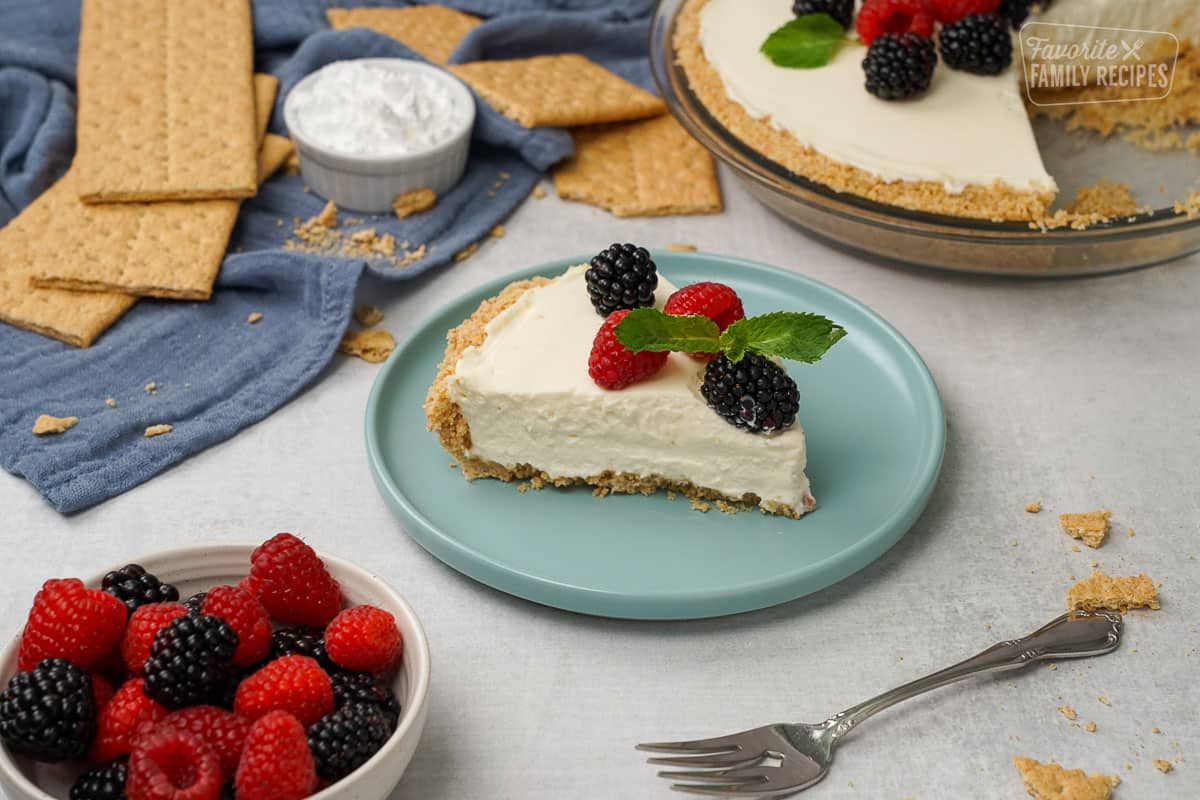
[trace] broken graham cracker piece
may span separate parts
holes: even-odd
[[[1072,537],[1081,540],[1091,548],[1099,548],[1103,542],[1109,530],[1111,513],[1107,509],[1083,513],[1069,513],[1060,515],[1059,519],[1062,529]]]
[[[156,424],[146,428],[144,432],[145,437],[149,438],[169,433],[173,430],[173,426],[169,424]]]
[[[266,134],[278,91],[279,81],[275,76],[267,73],[254,73],[253,78],[253,88],[254,94],[256,142],[262,142]]]
[[[60,434],[75,426],[78,422],[78,418],[74,416],[60,417],[56,417],[46,414],[42,414],[37,417],[32,427],[32,433],[36,435]]]
[[[1164,774],[1172,771],[1173,769],[1171,762],[1164,759],[1153,758],[1153,763],[1156,769]]]
[[[1089,576],[1070,587],[1067,594],[1067,605],[1069,611],[1085,611],[1108,610],[1124,612],[1131,608],[1144,608],[1157,609],[1161,607],[1154,582],[1145,573],[1134,576],[1110,576],[1097,570]]]
[[[663,114],[666,108],[661,99],[621,78],[604,67],[579,54],[567,53],[512,60],[482,61],[452,65],[448,69],[471,86],[490,106],[525,127],[554,126],[567,127],[639,119]]]
[[[1013,763],[1021,776],[1029,795],[1037,800],[1108,800],[1112,795],[1112,791],[1120,782],[1119,776],[1096,773],[1086,774],[1080,769],[1067,769],[1054,762],[1044,763],[1025,757],[1013,757]]]
[[[399,219],[404,219],[414,214],[426,211],[433,207],[437,201],[437,195],[432,189],[425,187],[395,196],[392,205],[394,212]]]
[[[295,153],[294,144],[289,138],[274,134],[268,133],[263,138],[258,160],[258,181],[260,185],[282,168]]]
[[[252,325],[257,323],[263,319],[264,315],[260,312],[251,312],[247,318],[247,323]]]
[[[354,319],[366,328],[370,328],[380,323],[384,318],[384,313],[378,306],[371,304],[360,304],[354,309],[353,313]]]
[[[364,330],[362,331],[347,331],[338,346],[338,351],[345,354],[355,356],[372,363],[379,363],[385,361],[394,349],[396,344],[392,334],[384,330]]]
[[[316,224],[328,228],[337,227],[338,223],[337,214],[338,209],[332,201],[327,201],[321,212],[313,218]]]
[[[249,0],[214,0],[182,3],[175,0],[84,0],[80,25],[78,67],[77,162],[80,198],[87,202],[125,202],[249,197],[255,193],[257,140],[255,133],[251,10]]]
[[[573,132],[577,153],[554,170],[554,185],[560,197],[584,202],[610,210],[619,217],[717,213],[723,208],[712,156],[669,115],[635,123],[579,129]]]
[[[1042,505],[1040,500],[1035,500],[1025,504],[1024,510],[1029,513],[1039,513],[1042,509]]]
[[[327,9],[326,16],[332,28],[338,30],[360,27],[367,28],[391,37],[434,63],[444,64],[462,39],[482,22],[480,18],[438,5],[420,5],[401,8],[377,7]]]

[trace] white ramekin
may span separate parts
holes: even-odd
[[[307,76],[294,86],[284,103],[285,123],[297,149],[301,171],[306,182],[316,193],[345,209],[373,213],[389,211],[396,195],[426,187],[441,196],[458,183],[465,169],[475,114],[474,97],[462,82],[447,71],[413,60],[390,58],[361,59],[363,63],[392,70],[421,73],[443,83],[453,96],[455,134],[428,151],[402,156],[350,156],[329,150],[310,138],[296,121],[292,97],[323,70],[344,62],[335,62]]]
[[[340,585],[349,605],[369,603],[393,613],[403,639],[402,663],[393,681],[393,689],[403,708],[398,726],[389,740],[370,760],[342,780],[310,796],[309,800],[382,800],[390,795],[412,758],[426,722],[431,666],[428,644],[420,622],[407,602],[381,579],[352,564],[321,553],[322,560]],[[254,545],[234,544],[176,549],[132,560],[180,589],[182,598],[219,584],[234,584],[247,574]],[[79,769],[37,763],[14,755],[0,745],[0,795],[11,800],[67,800],[72,782]],[[0,652],[0,687],[5,686],[16,671],[20,632]],[[90,587],[99,588],[103,574],[84,582]],[[21,619],[3,620],[7,626],[20,625]]]

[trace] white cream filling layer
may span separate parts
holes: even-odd
[[[587,266],[581,264],[546,286],[531,289],[489,323],[483,345],[465,349],[448,384],[449,396],[459,405],[472,433],[470,455],[505,465],[528,464],[554,477],[593,477],[608,472],[661,476],[738,497],[752,492],[765,503],[781,503],[803,512],[812,502],[807,478],[805,436],[799,423],[776,435],[758,435],[738,429],[717,415],[698,394],[704,364],[682,354],[671,354],[665,367],[650,379],[615,392],[598,387],[588,375],[588,355],[602,320],[590,304],[583,277]],[[656,298],[660,308],[674,288],[660,277]]]
[[[770,33],[794,18],[791,0],[711,0],[701,11],[700,41],[708,60],[722,77],[728,96],[755,118],[769,117],[773,124],[792,133],[802,143],[836,161],[847,163],[889,182],[904,180],[940,182],[947,192],[959,193],[969,185],[991,186],[996,181],[1018,191],[1056,192],[1055,180],[1045,170],[1019,90],[1017,67],[997,76],[979,76],[938,66],[929,91],[908,101],[883,101],[865,91],[862,64],[867,49],[856,41],[844,44],[828,65],[808,70],[777,67],[759,50]]]

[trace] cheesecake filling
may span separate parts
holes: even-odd
[[[588,478],[610,473],[631,473],[711,489],[733,499],[755,494],[763,506],[782,504],[801,514],[813,505],[807,478],[805,435],[799,424],[774,434],[752,434],[732,426],[713,411],[698,392],[705,363],[672,352],[664,368],[653,377],[616,392],[598,387],[588,375],[588,354],[602,320],[589,301],[584,282],[585,265],[579,265],[547,285],[530,289],[488,324],[484,343],[465,349],[446,387],[470,428],[470,456],[510,466],[527,464],[555,478]],[[660,277],[656,297],[660,309],[674,287]]]
[[[884,101],[865,91],[862,64],[867,49],[856,41],[844,44],[828,65],[810,70],[777,67],[759,50],[770,33],[794,18],[791,0],[710,0],[701,11],[700,42],[706,58],[722,78],[727,96],[751,114],[793,134],[801,143],[834,160],[862,169],[888,183],[899,181],[932,181],[954,195],[972,185],[991,186],[997,182],[1016,191],[1057,192],[1056,184],[1043,165],[1020,93],[1018,53],[1011,68],[999,76],[979,76],[938,66],[929,91],[908,101]]]

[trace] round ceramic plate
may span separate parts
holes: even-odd
[[[660,272],[677,286],[705,280],[723,281],[739,292],[749,316],[781,309],[819,312],[844,325],[849,334],[816,365],[788,365],[802,393],[799,418],[808,435],[809,471],[817,509],[798,520],[758,513],[699,513],[682,497],[670,502],[665,495],[594,497],[588,487],[518,492],[515,485],[485,478],[468,484],[426,426],[422,405],[444,351],[446,333],[509,282],[537,275],[554,276],[587,257],[562,260],[522,271],[480,287],[431,315],[393,354],[376,379],[366,410],[366,441],[370,465],[380,491],[409,534],[436,557],[465,574],[499,590],[546,605],[594,615],[642,619],[680,619],[710,617],[758,609],[801,597],[849,576],[881,556],[909,530],[925,506],[938,476],[944,450],[945,422],[937,388],[920,357],[899,333],[865,306],[831,288],[791,272],[730,257],[698,253],[655,252]]]

